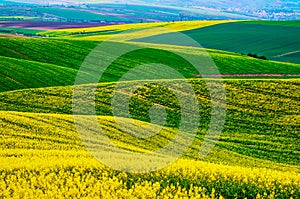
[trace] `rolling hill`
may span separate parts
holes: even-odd
[[[3,66],[0,77],[1,84],[0,91],[7,91],[19,89],[45,87],[73,85],[77,72],[85,58],[91,50],[95,48],[99,42],[70,40],[48,39],[14,38],[0,38],[1,42],[0,59]],[[300,65],[261,60],[222,51],[208,49],[207,51],[214,61],[221,74],[231,76],[238,75],[249,74],[253,76],[263,74],[283,74],[296,76],[300,74]],[[181,73],[187,78],[194,78],[200,74],[188,63],[177,56],[163,50],[157,50],[155,45],[143,44],[145,49],[129,53],[118,58],[107,70],[101,80],[103,82],[111,82],[118,81],[127,71],[136,66],[150,63],[158,57],[160,57],[158,61],[167,65],[171,65],[175,69]],[[196,53],[192,48],[183,48],[179,46],[165,46],[166,49],[170,48],[181,53]],[[156,73],[156,68],[150,68],[151,72]],[[87,74],[87,79],[95,75],[93,74]],[[210,76],[210,70],[205,73]],[[132,46],[138,44],[128,44]],[[185,64],[185,68],[181,67]]]
[[[79,101],[83,103],[94,97],[82,91],[95,86],[95,106],[96,118],[110,142],[125,151],[139,154],[151,152],[167,145],[176,135],[182,115],[181,104],[172,90],[161,85],[145,81],[130,97],[129,106],[130,118],[114,117],[111,104],[117,81],[129,70],[137,66],[154,62],[169,65],[184,76],[195,92],[199,110],[199,126],[196,137],[187,151],[172,164],[162,169],[145,173],[135,173],[125,172],[128,162],[137,162],[138,159],[122,157],[124,170],[118,171],[97,160],[86,148],[86,140],[96,146],[106,146],[103,141],[78,133],[78,127],[98,133],[93,126],[93,116],[88,114],[84,106],[75,109],[72,105],[74,94],[74,82],[78,71],[85,58],[101,41],[94,41],[85,36],[75,39],[69,34],[76,30],[51,31],[56,38],[0,38],[0,60],[1,64],[0,85],[0,198],[125,198],[296,198],[300,194],[299,137],[300,80],[296,76],[300,74],[300,65],[296,64],[256,59],[237,53],[211,49],[206,49],[221,73],[229,78],[223,79],[226,92],[226,101],[219,98],[217,91],[222,85],[221,79],[208,77],[205,82],[191,65],[174,53],[168,51],[205,56],[203,52],[197,51],[194,47],[156,44],[129,41],[127,45],[143,45],[143,49],[130,52],[117,58],[107,69],[97,84],[79,85]],[[211,93],[217,93],[213,102],[222,108],[225,104],[227,109],[224,127],[214,149],[203,159],[199,159],[199,153],[211,121],[212,100]],[[277,26],[269,22],[251,22],[218,24],[215,22],[198,24],[193,22],[169,25],[170,26],[194,34],[202,29],[190,30],[200,26],[204,29],[238,26],[261,26],[271,28],[284,28],[293,29],[295,25],[282,22]],[[154,104],[162,105],[167,114],[166,122],[163,127],[158,124],[150,124],[152,118],[149,112]],[[184,79],[159,79],[161,83],[165,82],[172,83],[179,88],[183,88]],[[141,171],[157,160],[146,159],[135,167]],[[134,25],[109,27],[108,31],[123,32]],[[126,88],[135,84],[138,80],[120,82],[119,86]],[[150,137],[139,137],[127,132],[150,134]],[[154,73],[164,73],[153,66],[147,72]],[[76,115],[86,119],[75,126]],[[93,79],[96,74],[86,72],[86,80]],[[112,161],[116,160],[108,155],[112,152],[108,150],[105,157]],[[94,107],[93,100],[84,105]],[[180,91],[184,97],[188,95],[184,89]],[[177,144],[184,145],[185,141],[179,139]],[[269,77],[256,77],[261,74],[269,75]],[[269,48],[270,43],[265,42],[265,49]],[[191,136],[186,130],[182,133],[187,136]],[[193,113],[188,112],[189,119],[193,117]],[[207,82],[212,85],[209,93]],[[128,35],[130,39],[140,35]],[[129,120],[138,125],[129,125]],[[273,74],[284,74],[275,78]],[[157,49],[161,45],[165,50]],[[244,74],[251,77],[239,77]],[[215,137],[207,139],[213,142]],[[107,53],[106,59],[112,55]]]
[[[42,87],[57,86],[72,85],[74,82],[78,71],[73,69],[50,64],[31,61],[23,60],[12,58],[8,58],[0,56],[0,61],[3,68],[2,69],[0,75],[0,83],[1,81],[0,91],[16,90],[20,89],[29,88],[37,88]]]
[[[47,31],[40,34],[49,36],[86,40],[102,41],[107,39],[116,34],[135,28],[148,28],[163,27],[175,31],[179,31],[196,40],[201,45],[206,48],[216,49],[233,52],[241,54],[256,53],[259,55],[265,55],[268,59],[283,62],[300,63],[298,56],[300,52],[299,45],[300,40],[298,32],[299,32],[299,25],[298,21],[281,21],[277,22],[271,21],[212,21],[208,23],[201,21],[195,21],[193,22],[157,23],[126,25],[122,25],[107,27],[102,27],[78,29],[70,29],[51,31]],[[164,32],[150,32],[143,35],[137,35],[133,38],[125,34],[124,37],[125,40],[132,40],[142,42],[151,42],[151,38],[156,40]]]
[[[299,95],[297,91],[299,84],[299,80],[226,80],[225,83],[227,95],[227,117],[222,136],[218,145],[221,148],[252,157],[282,163],[298,165],[297,158],[299,156],[297,142],[298,137],[297,132],[298,125]],[[73,87],[52,87],[54,88],[33,89],[7,92],[1,92],[0,97],[1,111],[15,111],[39,113],[64,114],[68,114],[72,115],[72,99]],[[143,121],[149,122],[148,109],[155,103],[161,104],[167,108],[169,116],[166,126],[174,127],[178,126],[180,105],[176,103],[174,96],[169,96],[169,100],[162,100],[164,96],[168,96],[168,92],[163,92],[160,87],[154,87],[146,84],[145,89],[140,88],[138,94],[132,100],[132,110],[133,118]],[[210,96],[203,80],[192,79],[191,82],[198,98],[201,109],[200,129],[198,133],[202,136],[210,121]],[[109,84],[105,83],[99,85],[96,93],[96,111],[98,115],[108,116],[112,116],[112,111],[110,105],[115,84]],[[146,100],[151,96],[150,92],[161,96],[161,98],[149,98],[152,100]],[[152,147],[148,142],[148,146],[145,144],[141,147]],[[194,155],[197,157],[195,151],[190,153]],[[220,86],[217,80],[216,86]],[[180,79],[176,81],[180,84]],[[123,83],[125,86],[129,83]]]
[[[211,48],[247,54],[248,53],[256,53],[267,56],[269,59],[286,62],[300,63],[299,56],[300,37],[298,33],[300,29],[297,21],[292,21],[290,22],[250,22],[232,23],[222,24],[185,32],[189,36],[190,36],[199,42],[203,46],[207,48]]]
[[[268,59],[283,62],[300,63],[299,56],[299,46],[300,38],[298,33],[300,29],[298,21],[284,21],[280,22],[268,21],[237,21],[233,22],[230,22],[192,29],[192,30],[183,31],[181,32],[197,41],[201,45],[206,48],[218,49],[242,54],[255,53],[261,55],[265,55]],[[136,41],[140,41],[151,42],[151,40],[156,40],[162,35],[153,35],[147,38],[143,38],[133,39]],[[170,37],[173,33],[169,33]],[[169,35],[163,35],[166,37]]]
[[[203,161],[198,161],[198,153],[210,119],[209,112],[209,97],[204,82],[198,79],[190,79],[191,83],[196,91],[201,109],[201,125],[196,139],[184,157],[165,169],[145,174],[133,174],[115,171],[108,167],[103,165],[87,152],[75,128],[72,112],[72,87],[59,87],[2,92],[0,97],[1,101],[0,124],[1,134],[1,148],[0,159],[3,163],[0,172],[5,176],[2,180],[8,181],[15,185],[8,184],[8,188],[1,186],[2,196],[15,196],[31,194],[40,197],[54,197],[53,192],[62,197],[70,197],[75,194],[81,197],[89,197],[113,195],[121,198],[125,193],[137,198],[144,194],[139,188],[149,187],[149,194],[154,197],[162,197],[168,194],[174,195],[170,186],[174,189],[179,189],[175,195],[184,196],[215,196],[229,197],[233,195],[249,197],[250,196],[265,195],[285,198],[295,196],[299,191],[299,168],[298,164],[299,148],[297,144],[299,123],[298,111],[299,107],[299,80],[225,80],[228,102],[228,108],[224,130],[217,145],[210,154]],[[142,139],[131,136],[121,131],[115,122],[116,117],[111,117],[109,102],[113,91],[114,84],[103,83],[98,85],[96,109],[99,115],[98,122],[112,142],[123,149],[140,153],[159,148],[170,141],[174,135],[172,127],[167,127],[156,135],[147,139]],[[160,98],[151,100],[145,100],[154,86],[146,85],[133,98],[131,105],[135,108],[134,115],[138,118],[135,122],[141,124],[140,120],[149,121],[142,113],[147,112],[147,106],[154,102],[174,107],[174,102],[172,98],[166,102],[161,101],[167,93],[160,93]],[[178,106],[169,113],[171,118],[176,117]],[[107,194],[111,189],[117,189],[120,191]],[[90,126],[88,116],[84,125]],[[88,186],[89,188],[78,189],[77,186]],[[126,125],[128,119],[120,118]],[[101,187],[106,189],[100,192],[96,190]],[[44,178],[43,184],[36,183]],[[68,187],[69,191],[63,192],[64,188]],[[36,188],[22,188],[32,186]]]

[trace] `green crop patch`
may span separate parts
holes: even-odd
[[[293,56],[293,53],[297,53],[299,51],[300,41],[300,37],[299,33],[300,29],[299,25],[294,25],[298,22],[238,22],[236,23],[230,23],[217,25],[184,32],[186,34],[199,42],[203,47],[218,49],[247,54],[248,53],[257,53],[261,55],[265,55],[268,59],[271,59],[285,62],[300,63],[299,56]]]
[[[0,38],[0,186],[0,198],[207,198],[297,198],[300,194],[299,135],[300,123],[300,94],[299,29],[297,22],[242,21],[238,22],[226,21],[195,21],[175,23],[149,23],[89,28],[61,30],[45,32],[45,36],[56,36],[52,38]],[[183,32],[207,48],[203,51],[191,46],[184,46],[150,43],[137,39],[161,34],[161,31],[123,35],[118,44],[143,47],[115,58],[112,53],[114,49],[104,49],[101,60],[86,59],[97,46],[102,44],[101,40],[128,29],[162,27]],[[144,171],[158,160],[147,158],[141,160],[128,154],[148,155],[170,146],[177,153],[190,137],[192,141],[176,161],[161,169],[145,173],[127,173],[128,162],[133,163],[137,171]],[[194,55],[213,61],[220,73],[207,71],[202,74],[186,60],[181,55]],[[78,19],[85,17],[93,21],[96,14],[44,7],[43,12],[62,17]],[[108,67],[100,71],[88,69],[81,77],[84,83],[74,86],[75,81],[82,66],[102,64],[102,58],[113,61]],[[108,166],[105,161],[120,161],[113,156],[115,150],[120,152],[121,157],[120,171]],[[225,120],[212,121],[216,109],[224,110]],[[166,65],[181,74],[184,79],[171,77],[168,69],[157,66]],[[205,150],[208,143],[216,143],[209,154],[203,158],[198,155]],[[143,74],[131,72],[139,66],[148,67],[144,79]],[[104,159],[94,156],[98,148],[105,149]],[[128,101],[128,105],[114,98],[116,93]],[[188,126],[195,122],[197,129],[194,136]],[[222,128],[220,135],[211,135],[217,132],[216,128],[210,128],[211,124]],[[103,139],[98,139],[99,131],[95,125],[101,126]],[[157,107],[165,111],[153,114]],[[186,89],[186,84],[191,86],[192,94]],[[225,88],[226,100],[221,97]],[[128,94],[128,88],[134,88],[133,92]],[[164,153],[157,155],[169,159]],[[119,148],[109,148],[111,143]],[[87,142],[92,144],[92,148],[87,147]],[[117,44],[106,41],[106,45]],[[78,116],[84,118],[79,123]],[[268,60],[261,59],[264,54]],[[152,76],[158,78],[149,81]],[[119,110],[122,114],[114,114]]]
[[[296,140],[300,138],[297,132],[299,117],[299,93],[297,92],[299,88],[299,80],[225,80],[227,96],[227,115],[223,133],[218,146],[225,149],[251,157],[268,160],[281,163],[298,164],[297,159],[299,149]],[[73,87],[54,87],[52,88],[23,90],[19,91],[1,93],[0,98],[1,110],[10,111],[67,114],[72,114],[72,101]],[[131,98],[130,105],[130,110],[133,118],[146,122],[151,122],[148,113],[149,109],[154,103],[159,104],[166,108],[168,116],[166,123],[170,128],[177,128],[180,121],[180,106],[170,92],[162,92],[163,89],[153,85],[146,84],[143,88],[138,89]],[[210,122],[210,96],[204,81],[195,79],[191,83],[195,91],[198,98],[201,117],[199,119],[200,129],[198,133],[202,137]],[[111,99],[115,84],[99,84],[96,94],[96,111],[98,115],[107,116],[112,116],[111,103]],[[210,81],[215,81],[216,87],[220,86],[220,82],[213,80]],[[174,80],[175,83],[180,84],[181,80]],[[127,87],[131,83],[122,83]],[[196,155],[192,151],[190,156]]]
[[[58,86],[72,85],[76,77],[78,71],[86,57],[100,42],[52,39],[9,38],[1,38],[0,51],[2,67],[1,76],[1,84],[0,91],[6,91],[30,88]],[[281,75],[276,78],[289,78],[294,75],[296,76],[300,74],[300,64],[283,63],[265,60],[261,60],[223,51],[208,49],[207,52],[215,63],[221,74],[227,77],[244,78],[252,75],[255,79],[257,75],[263,75],[264,78],[275,78],[272,76]],[[184,77],[189,78],[201,77],[201,74],[189,63],[180,57],[165,50],[159,50],[145,44],[145,48],[140,50],[131,52],[124,55],[115,60],[107,69],[101,78],[101,82],[116,82],[128,71],[137,66],[145,64],[151,64],[155,59],[155,63],[167,65],[181,73]],[[193,53],[193,49],[184,48],[177,46],[172,46],[173,49],[181,53]],[[154,74],[158,74],[155,65],[148,70]],[[94,75],[96,74],[87,74],[87,79]],[[207,75],[216,75],[207,71]],[[107,53],[107,57],[111,56]]]
[[[45,13],[56,16],[59,18],[61,18],[63,20],[75,20],[90,21],[94,21],[98,20],[99,21],[103,20],[110,21],[126,21],[126,19],[124,18],[119,17],[109,16],[98,14],[77,10],[66,9],[58,8],[39,8],[37,9],[32,9],[32,11],[42,12]]]

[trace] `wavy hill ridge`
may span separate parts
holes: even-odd
[[[299,150],[296,143],[299,138],[297,134],[298,123],[300,118],[297,116],[299,108],[299,95],[297,91],[299,84],[299,80],[225,80],[227,96],[227,112],[226,121],[222,135],[218,144],[220,148],[252,157],[263,159],[280,163],[285,163],[293,165],[298,165],[297,159]],[[72,115],[72,99],[73,87],[54,87],[52,88],[32,89],[0,93],[0,100],[1,110],[40,113],[68,114]],[[134,94],[131,102],[133,118],[150,123],[148,112],[153,103],[158,103],[168,107],[168,117],[166,126],[175,127],[179,124],[176,122],[181,117],[178,112],[180,108],[179,104],[176,105],[176,99],[166,92],[162,92],[161,87],[155,87],[146,84],[145,87],[138,90],[139,95]],[[209,93],[203,81],[199,80],[191,80],[192,85],[196,92],[200,104],[200,116],[199,137],[197,142],[202,140],[210,121],[210,100]],[[96,110],[97,114],[107,116],[112,115],[111,105],[110,107],[114,84],[99,84],[96,94]],[[151,98],[150,91],[159,94],[162,98]],[[198,155],[195,152],[191,151],[189,156],[194,157]],[[163,96],[168,96],[168,101],[162,100]],[[180,80],[173,80],[180,85]],[[128,87],[128,82],[123,84]],[[145,96],[150,99],[146,101]],[[216,86],[220,85],[217,81]],[[199,143],[195,145],[199,147]]]
[[[144,49],[131,52],[118,58],[104,73],[100,82],[88,82],[79,86],[76,100],[80,103],[73,110],[74,83],[78,70],[87,55],[100,42],[68,39],[52,38],[0,38],[0,60],[1,64],[0,81],[0,177],[0,198],[112,198],[145,198],[173,198],[254,198],[297,198],[300,192],[299,163],[299,138],[300,79],[292,76],[300,75],[300,65],[273,61],[255,59],[235,53],[211,49],[206,49],[221,73],[226,78],[221,81],[207,70],[208,79],[201,78],[193,66],[169,51],[171,49],[175,52],[202,56],[206,54],[191,47],[170,45],[128,42],[128,45],[143,45]],[[96,113],[96,119],[111,143],[128,152],[140,154],[160,149],[170,143],[176,136],[184,110],[189,119],[185,124],[199,122],[197,134],[192,144],[177,161],[163,169],[146,173],[127,173],[127,163],[133,163],[139,172],[158,161],[147,158],[136,165],[137,159],[120,156],[122,172],[115,170],[88,152],[84,144],[90,143],[93,151],[97,145],[109,151],[101,156],[112,162],[117,161],[111,156],[116,149],[110,150],[107,143],[90,135],[79,133],[78,129],[90,130],[97,136],[97,130],[93,125],[93,117],[85,106],[90,106]],[[184,88],[185,80],[167,76],[160,79],[155,83],[148,81],[141,81],[142,77],[129,81],[117,82],[126,72],[139,65],[152,63],[153,60],[172,67],[184,76],[195,93],[197,104],[190,104],[189,112],[173,92],[178,87],[181,96],[189,95]],[[206,138],[212,115],[212,92],[214,97],[213,102],[219,107],[227,107],[224,128],[213,150],[203,159],[198,158],[204,139],[214,143],[215,136]],[[124,98],[130,96],[129,105],[130,119],[122,117],[113,117],[112,100],[116,85],[125,89],[143,82],[131,95],[122,90],[118,93]],[[167,118],[163,127],[161,114],[151,114],[153,105],[159,105],[165,109]],[[177,139],[178,147],[174,147],[175,154],[186,144],[186,139]],[[166,72],[150,66],[147,71],[154,74]],[[226,92],[226,100],[220,99],[223,80]],[[86,73],[86,80],[93,79],[98,74]],[[167,82],[176,86],[171,89],[160,85]],[[84,118],[76,127],[75,122],[77,116]],[[95,93],[85,93],[86,89],[94,88]],[[123,104],[117,103],[114,110],[120,110]],[[195,117],[194,110],[199,110],[200,117]],[[190,136],[184,128],[183,135]],[[158,46],[166,50],[155,50]],[[111,58],[109,52],[105,58]],[[212,87],[209,91],[207,83]],[[223,122],[217,121],[218,125]]]
[[[32,157],[44,151],[53,151],[46,156],[64,156],[64,154],[68,156],[78,156],[78,158],[88,158],[91,162],[93,158],[85,149],[79,135],[75,128],[73,115],[55,114],[48,114],[26,113],[6,111],[0,111],[0,127],[2,132],[1,137],[1,152],[0,157]],[[126,140],[123,134],[115,123],[115,117],[105,116],[99,116],[98,119],[100,125],[115,145],[125,150],[143,153],[153,149],[162,147],[172,140],[174,133],[171,129],[161,132],[153,138],[142,140],[136,145],[137,139],[127,135]],[[226,148],[221,144],[216,146],[208,157],[203,161],[219,163],[226,165],[249,167],[266,167],[273,169],[284,171],[288,169],[295,172],[300,169],[296,166],[291,165],[284,163],[277,163],[271,160],[261,159],[238,153]],[[190,157],[189,154],[198,153],[199,149],[195,143],[184,157],[188,160],[198,159],[196,157]],[[128,119],[121,118],[126,124]],[[118,138],[122,135],[123,139]],[[141,122],[136,120],[137,124]],[[87,123],[84,125],[91,125]],[[201,144],[202,140],[198,144]]]
[[[0,80],[1,84],[0,87],[0,91],[18,90],[28,88],[36,88],[54,86],[58,86],[73,85],[78,71],[73,69],[45,63],[41,63],[32,61],[20,60],[22,59],[9,58],[0,56],[0,60],[2,67],[0,74]]]
[[[0,75],[0,83],[1,81],[0,91],[6,91],[31,88],[73,85],[78,71],[86,56],[97,46],[98,42],[85,42],[69,40],[65,40],[12,38],[1,38],[0,59],[3,66]],[[181,73],[187,78],[192,78],[200,76],[193,66],[176,56],[166,51],[160,50],[156,50],[157,45],[141,44],[136,44],[132,43],[128,45],[144,45],[144,49],[138,51],[132,52],[118,58],[105,72],[101,80],[104,82],[114,82],[119,80],[123,74],[134,67],[140,65],[152,63],[159,56],[162,63],[170,66]],[[206,50],[218,68],[221,74],[229,76],[232,74],[238,75],[239,74],[269,74],[298,75],[300,74],[300,65],[261,60],[223,51],[208,49]],[[184,53],[188,55],[197,52],[192,48],[185,48],[178,46],[164,46],[165,50],[171,49],[180,53]],[[157,73],[156,68],[149,68],[149,72]],[[87,79],[97,74],[87,74]],[[207,71],[207,75],[211,75],[211,71]]]

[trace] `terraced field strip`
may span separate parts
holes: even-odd
[[[199,74],[198,76],[197,74],[194,76],[203,77],[300,77],[300,74],[235,74],[215,75],[217,74],[205,75],[205,74],[203,75]]]
[[[74,125],[74,119],[72,115],[56,114],[27,113],[6,111],[0,111],[0,129],[1,133],[0,158],[1,163],[0,168],[0,197],[30,198],[35,197],[84,197],[89,198],[100,197],[105,198],[130,196],[132,198],[140,198],[145,196],[158,198],[175,197],[196,197],[200,196],[203,198],[230,197],[295,198],[300,194],[299,165],[289,165],[286,161],[282,163],[277,163],[278,156],[272,156],[276,147],[278,155],[292,157],[292,153],[297,152],[297,146],[291,146],[291,142],[296,145],[297,133],[288,128],[297,129],[298,119],[292,122],[282,110],[278,112],[282,119],[274,118],[275,114],[268,118],[266,113],[257,108],[265,102],[253,100],[265,93],[265,97],[274,99],[265,107],[276,108],[278,104],[272,105],[276,102],[294,97],[298,97],[299,81],[287,81],[283,84],[276,80],[272,82],[258,81],[227,81],[228,89],[235,92],[235,101],[230,101],[230,114],[236,114],[236,119],[243,115],[256,113],[264,122],[255,120],[256,124],[252,123],[253,117],[245,117],[245,122],[251,122],[252,126],[239,120],[233,121],[233,125],[240,123],[244,128],[233,126],[238,131],[226,130],[219,143],[210,156],[205,159],[206,162],[193,160],[193,153],[197,154],[203,135],[199,135],[198,140],[191,148],[190,155],[180,159],[165,169],[145,174],[132,174],[113,170],[102,164],[95,159],[84,148]],[[140,152],[160,147],[169,141],[173,136],[172,130],[167,129],[155,137],[145,140],[137,140],[120,131],[114,122],[115,118],[108,116],[99,116],[99,123],[106,131],[113,143],[125,149]],[[237,102],[251,106],[242,110],[241,116],[235,109],[232,113],[231,103],[237,104]],[[237,154],[234,149],[244,145],[252,148],[246,149],[242,147],[240,152],[245,151],[247,155]],[[270,160],[265,157],[256,158],[250,157],[258,152],[267,155]],[[287,101],[285,109],[293,109],[293,103]],[[269,123],[272,117],[277,125],[274,129],[269,129],[275,124]],[[254,99],[241,102],[241,96]],[[244,91],[257,89],[250,95]],[[100,86],[99,91],[105,93],[104,87]],[[199,85],[198,93],[204,85]],[[275,96],[270,96],[268,92],[273,92]],[[90,126],[88,120],[84,125]],[[290,88],[290,92],[283,92]],[[57,89],[52,90],[60,93]],[[280,129],[278,125],[283,125]],[[255,152],[255,148],[260,149]]]
[[[296,27],[300,27],[300,21],[298,20],[282,21],[264,21],[266,20],[262,21],[261,20],[255,21],[256,20],[252,21],[245,21],[241,23],[250,24],[266,25],[275,26],[281,26]]]
[[[143,31],[143,35],[135,35],[135,38],[134,38],[129,34],[124,34],[124,40],[134,39],[142,37],[149,36],[157,35],[158,34],[162,34],[162,32],[156,32],[150,29],[160,27],[161,27],[175,31],[182,31],[195,29],[214,25],[222,23],[227,23],[233,21],[219,20],[215,21],[201,21],[179,22],[165,22],[147,23],[135,24],[117,25],[107,26],[103,27],[103,26],[91,28],[85,28],[69,29],[50,31],[40,33],[45,36],[52,36],[57,37],[74,35],[74,38],[78,37],[78,39],[85,40],[95,40],[101,41],[105,38],[108,38],[115,34],[130,30],[139,29],[149,29],[152,31],[144,32]],[[126,36],[129,37],[130,38],[126,38]]]
[[[299,147],[297,144],[299,123],[299,91],[299,79],[289,79],[287,80],[225,80],[227,96],[227,114],[222,136],[218,147],[247,156],[282,163],[294,165],[298,165]],[[72,107],[72,103],[73,87],[58,87],[34,89],[23,90],[0,93],[0,106],[2,111],[15,111],[45,113],[64,114],[73,114]],[[166,108],[168,116],[165,125],[170,128],[177,128],[181,119],[180,105],[171,91],[161,86],[153,84],[145,83],[144,87],[138,88],[131,98],[130,105],[130,112],[133,118],[140,121],[150,122],[148,111],[154,104],[159,104]],[[194,152],[200,149],[199,147],[211,119],[210,111],[211,107],[210,94],[205,83],[203,80],[195,79],[190,80],[198,99],[200,112],[198,138],[192,150],[185,155],[188,157],[196,158],[199,156]],[[111,100],[116,83],[99,84],[96,94],[96,114],[104,116],[112,116]],[[216,90],[210,92],[217,92],[221,82],[215,80],[210,80],[215,84]],[[150,150],[152,145],[148,143],[143,149]],[[120,84],[127,87],[132,84],[129,82],[125,82]],[[181,84],[182,80],[173,80],[177,85]],[[129,137],[126,137],[132,143],[136,142]],[[86,114],[83,108],[79,113]],[[145,143],[142,139],[136,143]]]
[[[7,91],[19,89],[73,85],[77,72],[85,58],[99,43],[91,41],[81,41],[54,39],[5,38],[0,38],[0,60],[3,65],[0,77],[1,84],[0,91]],[[256,75],[261,74],[273,74],[277,76],[283,75],[289,78],[293,75],[296,76],[300,73],[300,64],[294,64],[260,60],[239,55],[235,53],[209,49],[205,50],[192,47],[187,47],[170,45],[131,42],[123,45],[138,45],[144,47],[144,49],[128,53],[114,61],[111,66],[107,69],[103,75],[102,82],[116,82],[129,70],[137,66],[145,64],[152,64],[154,60],[163,64],[170,66],[181,73],[185,78],[194,78],[199,72],[189,63],[172,53],[168,52],[169,49],[176,52],[191,55],[206,56],[210,55],[218,68],[220,72],[223,76],[250,74]],[[157,73],[157,68],[149,68],[149,72]],[[87,74],[87,79],[96,74]],[[215,75],[208,71],[205,75]],[[111,56],[107,52],[107,59]]]

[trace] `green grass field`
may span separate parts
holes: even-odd
[[[0,55],[0,59],[2,67],[0,78],[1,85],[0,87],[0,91],[15,90],[27,88],[34,88],[54,86],[73,85],[77,72],[77,70],[72,69],[44,63],[30,61],[20,60],[20,59],[1,57]]]
[[[300,27],[300,21],[297,20],[293,21],[246,21],[242,23],[249,24],[256,24],[263,25],[280,26],[296,27]]]
[[[5,20],[3,21],[8,20],[6,21],[13,20],[33,20],[38,18],[36,17],[22,16],[0,16],[0,20]]]
[[[234,52],[247,54],[248,53],[256,53],[267,56],[268,59],[295,63],[300,63],[299,54],[300,37],[298,33],[300,29],[298,21],[288,22],[259,22],[253,21],[255,22],[250,22],[232,23],[222,24],[185,32],[189,36],[197,40],[204,47],[224,50]]]
[[[222,86],[220,79],[214,78],[205,79],[213,85],[210,91],[205,81],[191,65],[176,55],[166,51],[170,49],[175,52],[206,56],[192,47],[171,45],[164,45],[164,50],[156,50],[161,44],[139,43],[144,49],[128,53],[116,59],[97,84],[82,85],[80,92],[82,103],[91,98],[82,91],[95,85],[95,110],[98,122],[111,142],[123,150],[138,153],[148,153],[167,145],[175,137],[180,124],[181,112],[179,101],[171,90],[163,86],[145,81],[132,95],[129,104],[129,109],[133,123],[143,126],[148,125],[146,131],[128,124],[130,118],[113,118],[112,97],[118,80],[129,70],[140,65],[155,62],[168,65],[183,75],[194,90],[199,107],[199,127],[193,143],[177,161],[165,168],[151,172],[138,174],[115,170],[98,161],[87,150],[76,128],[72,104],[75,77],[86,56],[101,42],[82,37],[77,39],[67,36],[69,38],[0,38],[0,60],[1,64],[0,81],[0,198],[212,198],[297,198],[300,194],[299,135],[300,79],[296,77],[273,77],[274,74],[300,75],[300,64],[255,59],[237,53],[211,49],[206,49],[214,61],[221,74],[230,76],[224,80],[226,95],[226,102],[218,98],[217,103],[227,107],[225,123],[220,138],[210,154],[203,159],[199,159],[199,152],[211,120],[212,103],[210,94]],[[217,24],[217,22],[202,23],[203,29],[208,31],[223,27],[226,36],[228,27],[263,26],[261,34],[279,27],[293,35],[289,42],[298,36],[290,32],[291,28],[297,28],[295,23],[279,22],[277,26],[269,22],[250,22]],[[155,104],[159,104],[165,108],[167,115],[166,123],[160,132],[155,131],[161,127],[156,124],[150,124],[149,110]],[[116,119],[129,130],[139,133],[158,133],[148,138],[139,138],[131,135],[125,131],[116,123]],[[173,28],[184,30],[199,28],[200,25],[194,22],[173,25]],[[86,129],[93,129],[92,116],[87,114],[83,123],[77,124]],[[159,79],[160,82],[174,83],[178,87],[183,87],[183,79]],[[125,89],[138,81],[137,80],[121,82],[120,86]],[[82,106],[75,114],[86,115],[86,109]],[[142,164],[136,166],[142,169],[152,162],[148,159]],[[153,73],[164,73],[153,66],[148,72]],[[253,77],[229,77],[240,74],[253,74]],[[96,74],[86,73],[86,80],[93,79]],[[103,141],[87,138],[96,146]],[[61,30],[62,36],[75,30]],[[269,74],[269,77],[256,77],[255,74]],[[193,36],[202,29],[189,31]],[[271,43],[264,42],[265,49],[270,48]],[[124,162],[134,162],[137,160],[124,158]],[[248,28],[235,30],[237,35]],[[131,39],[139,35],[126,35]],[[225,42],[225,37],[220,36],[220,41]],[[125,25],[121,32],[131,26]],[[134,41],[127,45],[138,45]],[[108,31],[116,27],[107,27]],[[183,96],[188,94],[182,90]],[[106,58],[110,58],[109,52]]]
[[[218,21],[210,24],[203,21],[196,21],[194,22],[159,23],[122,25],[118,26],[105,27],[81,29],[71,29],[52,31],[48,31],[41,33],[42,35],[55,36],[83,40],[94,40],[98,41],[105,40],[111,36],[133,28],[145,28],[164,27],[173,30],[182,32],[196,40],[201,45],[206,48],[218,49],[228,51],[235,52],[241,54],[256,53],[260,55],[265,55],[268,59],[283,62],[300,63],[299,56],[300,51],[299,46],[300,39],[298,34],[299,30],[299,21],[282,21],[278,22],[270,21]],[[132,39],[136,39],[144,37],[152,37],[163,33],[156,33],[145,35],[141,35],[136,38],[127,38],[127,40]]]
[[[60,18],[72,20],[79,20],[88,21],[95,20],[99,20],[116,21],[114,22],[121,21],[127,21],[126,19],[118,17],[110,16],[103,15],[86,12],[77,10],[72,10],[57,8],[38,8],[37,10],[33,9],[33,11],[45,13],[50,14],[56,16]]]
[[[3,66],[0,77],[1,82],[0,91],[6,91],[18,89],[59,86],[73,85],[77,72],[85,58],[100,42],[71,40],[20,38],[0,38],[1,44],[0,55],[0,59]],[[136,66],[150,63],[159,57],[159,62],[171,66],[182,74],[187,78],[193,78],[199,74],[191,65],[178,57],[166,51],[160,50],[156,50],[154,46],[144,44],[145,49],[129,53],[119,58],[108,68],[101,81],[106,82],[111,82],[118,81],[126,71]],[[300,65],[260,60],[237,54],[223,51],[208,49],[207,51],[214,61],[221,74],[291,74],[300,74]],[[186,48],[170,46],[173,50],[187,54],[196,52],[191,48]],[[155,67],[150,70],[156,74]],[[205,73],[210,75],[210,70]],[[185,64],[185,68],[181,67]],[[94,74],[86,74],[91,76]],[[37,78],[35,76],[44,78]]]
[[[20,34],[31,35],[33,36],[37,34],[38,33],[42,32],[42,30],[36,30],[23,28],[19,28],[5,27],[1,27],[0,29],[0,33],[4,33],[8,34],[6,33],[13,34]]]
[[[65,67],[71,68],[78,69],[84,59],[89,53],[91,50],[97,46],[97,43],[88,41],[79,41],[57,40],[46,39],[26,38],[0,38],[0,46],[1,44],[0,55],[2,56],[38,62],[52,64]]]

